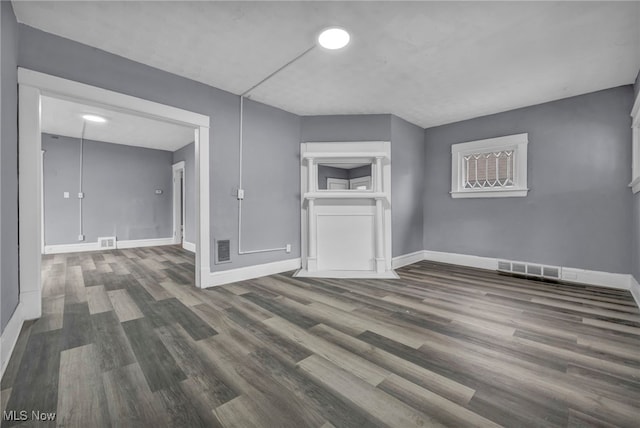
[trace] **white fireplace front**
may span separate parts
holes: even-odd
[[[391,268],[391,198],[390,173],[391,163],[389,142],[309,142],[301,144],[301,180],[302,268],[295,276],[350,278],[398,278]]]

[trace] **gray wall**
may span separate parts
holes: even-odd
[[[342,141],[391,141],[390,115],[386,114],[378,115],[340,115],[318,116],[302,116],[301,142],[319,142]]]
[[[424,249],[542,263],[628,274],[632,266],[631,258],[632,240],[629,230],[632,220],[632,200],[629,190],[631,147],[630,113],[634,89],[629,85],[429,129],[425,131],[426,150],[425,154]],[[528,185],[531,190],[526,198],[452,199],[449,194],[451,183],[451,144],[525,132],[529,133],[528,162]]]
[[[18,25],[10,2],[3,0],[0,4],[0,84],[1,88],[0,133],[0,177],[0,244],[0,282],[0,319],[1,329],[3,332],[17,305],[19,298],[18,221],[17,132],[17,70],[18,48]]]
[[[291,258],[300,257],[299,204],[299,161],[300,121],[297,116],[272,107],[247,102],[245,129],[247,138],[245,146],[246,163],[246,228],[244,232],[244,248],[283,246],[287,243],[293,244],[290,255],[283,252],[237,256],[237,202],[232,189],[237,188],[238,176],[239,96],[84,45],[20,24],[19,66],[200,113],[211,117],[210,146],[211,195],[210,200],[211,226],[211,270],[222,270]],[[230,238],[232,242],[232,263],[214,266],[214,239]]]
[[[632,266],[632,274],[640,284],[640,193],[633,194],[633,225],[632,229],[633,233]],[[634,83],[634,102],[640,95],[640,70]]]
[[[633,195],[633,216],[632,235],[633,239],[632,248],[632,266],[631,273],[640,284],[640,192]]]
[[[184,178],[185,196],[184,194],[185,204],[184,233],[184,240],[195,245],[196,239],[196,231],[195,227],[196,219],[195,204],[196,200],[195,189],[195,143],[191,143],[173,153],[173,164],[181,161],[185,162]]]
[[[173,153],[166,151],[86,140],[84,144],[83,187],[83,230],[86,243],[97,242],[97,237],[116,236],[118,240],[128,240],[162,238],[172,238],[172,169]],[[42,134],[42,145],[44,152],[44,201],[45,245],[78,244],[79,224],[79,201],[77,197],[79,186],[80,139]],[[70,199],[63,198],[63,192],[70,192]],[[155,194],[156,188],[164,192],[160,195]]]
[[[425,172],[423,161],[425,154],[424,133],[423,129],[400,118],[392,115],[391,120],[392,204],[393,256],[398,256],[418,251],[423,250],[423,203]]]
[[[424,171],[422,160],[424,156],[424,130],[393,115],[338,115],[336,116],[307,116],[302,118],[301,142],[338,141],[358,141],[362,140],[381,141],[391,141],[391,152],[392,174],[391,180],[392,194],[392,256],[398,256],[421,250],[423,233],[422,206]]]
[[[348,170],[348,178],[351,179],[359,178],[363,177],[372,176],[372,166],[370,165],[366,165],[359,167]]]
[[[258,249],[281,247],[292,244],[292,253],[300,258],[300,118],[296,115],[250,101],[245,101],[244,136],[243,186],[245,190],[243,209],[242,251]],[[232,166],[226,170],[228,174],[237,175],[237,167]],[[265,262],[273,256],[266,254],[261,256]],[[234,233],[228,236],[234,241],[237,234],[234,228]]]

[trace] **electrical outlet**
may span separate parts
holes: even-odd
[[[78,236],[78,241],[84,241],[85,237],[85,236],[81,234],[79,235]]]
[[[287,244],[286,247],[286,253],[290,253],[291,251],[291,244]]]

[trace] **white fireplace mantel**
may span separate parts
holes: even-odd
[[[302,248],[302,268],[295,276],[353,278],[398,278],[391,268],[391,197],[390,172],[391,162],[389,142],[362,142],[310,142],[301,144],[301,188],[303,196],[301,200]],[[318,164],[352,164],[357,163],[372,164],[371,190],[320,190],[318,184]]]

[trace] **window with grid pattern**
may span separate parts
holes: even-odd
[[[452,188],[451,193],[453,198],[523,196],[527,195],[526,168],[526,159],[528,139],[528,134],[519,134],[509,136],[463,143],[452,145]]]

